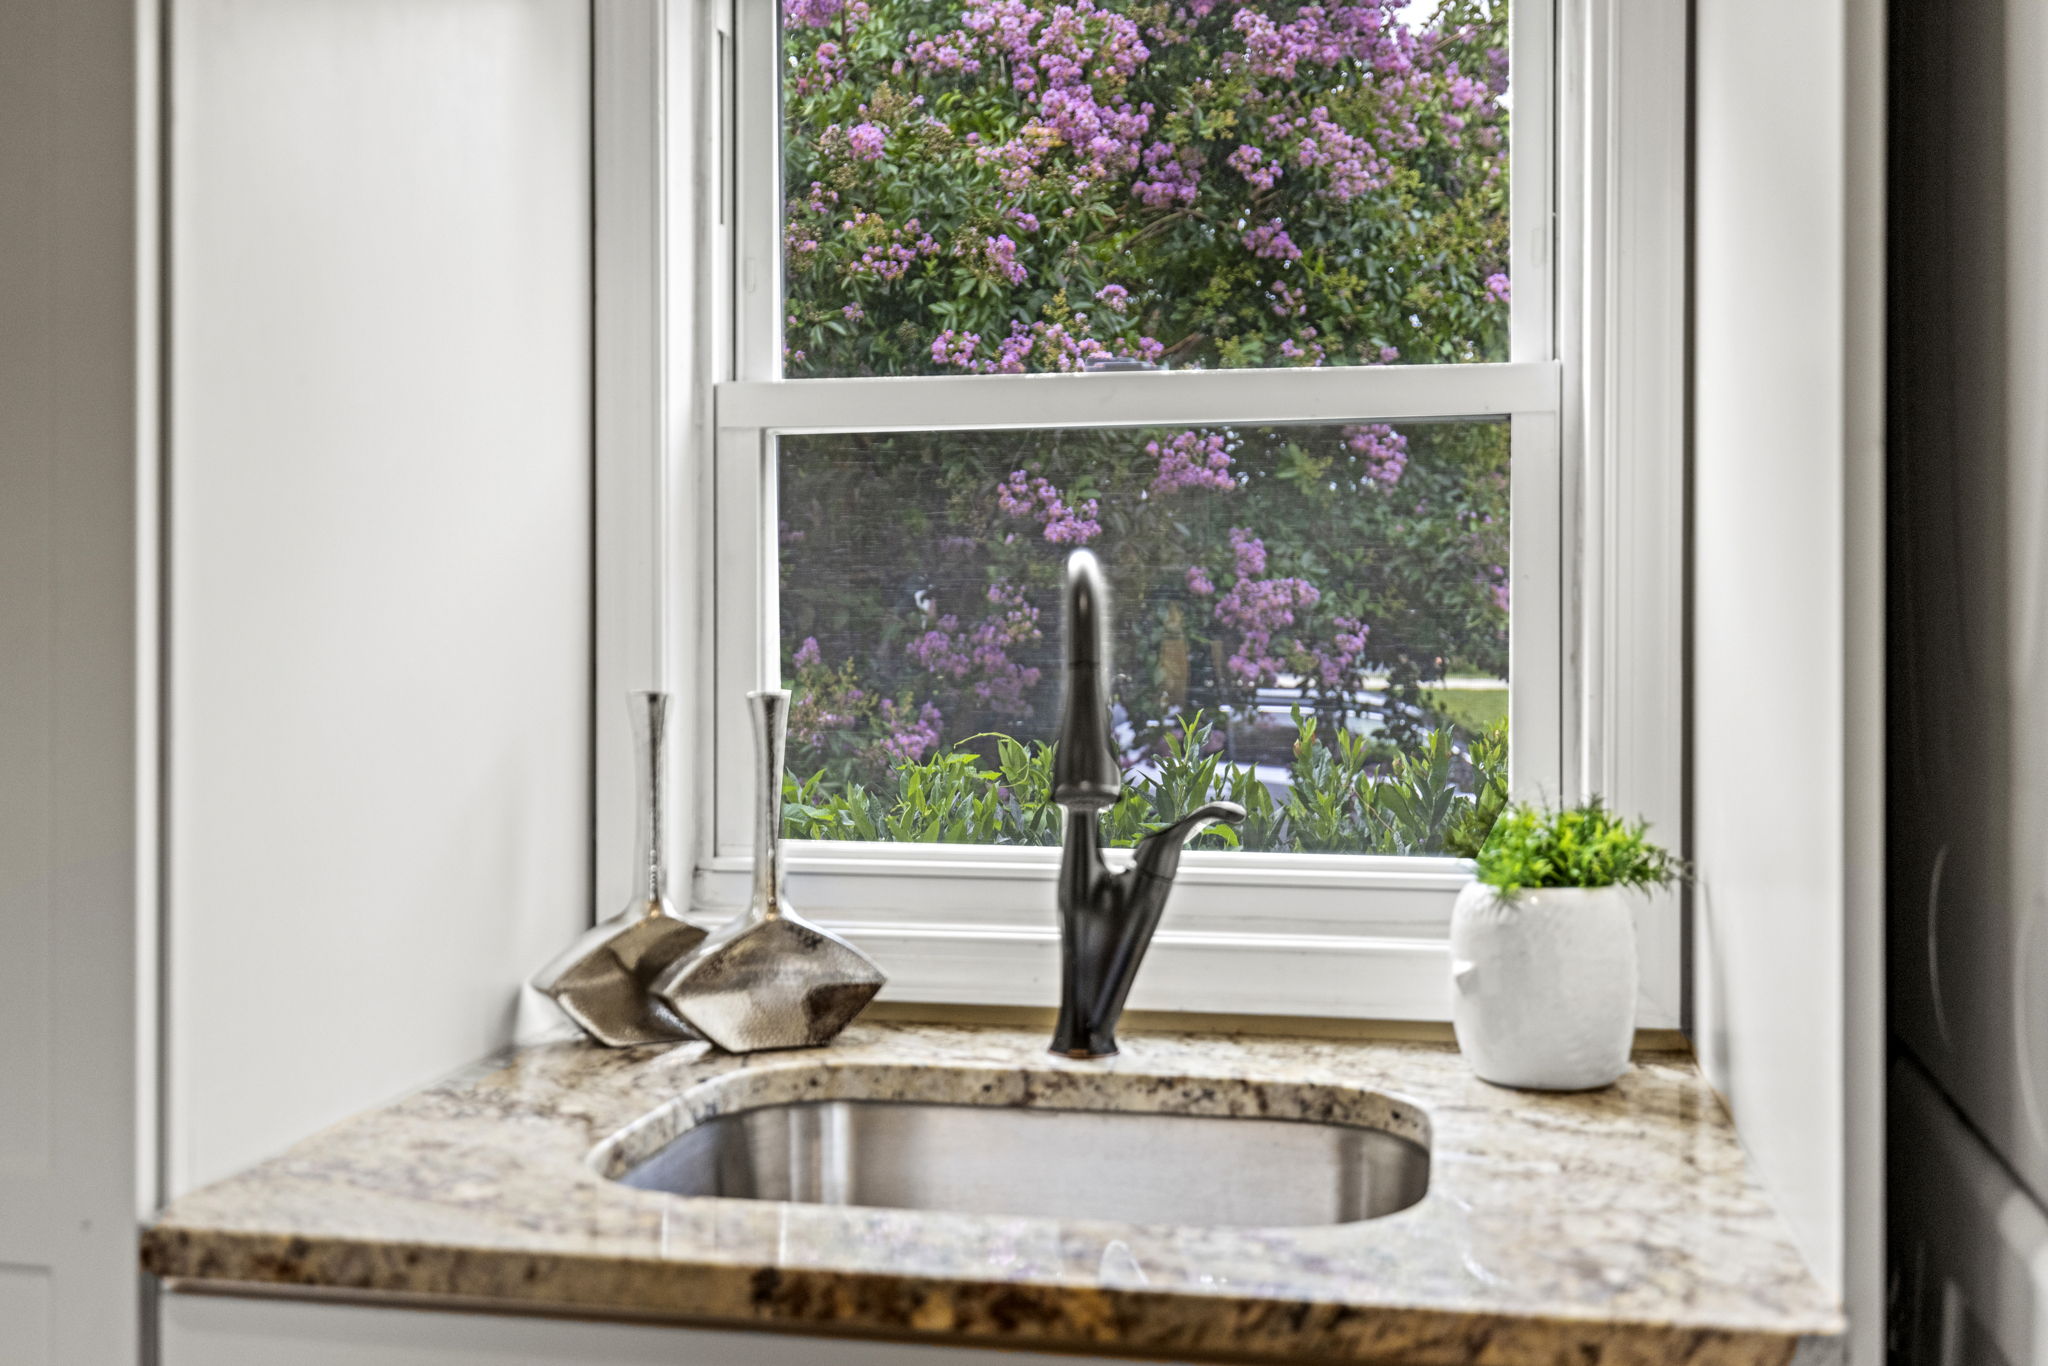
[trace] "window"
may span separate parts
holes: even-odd
[[[794,694],[785,835],[796,838],[1057,845],[1061,823],[1045,789],[1061,701],[1059,590],[1071,546],[1097,546],[1113,585],[1112,712],[1126,770],[1125,799],[1110,812],[1109,841],[1125,845],[1215,796],[1246,806],[1246,824],[1205,835],[1196,847],[1396,855],[1466,852],[1506,796],[1509,513],[1509,424],[1493,421],[1302,423],[783,435],[777,442],[778,652]]]
[[[1559,100],[1559,71],[1591,70],[1618,23],[1528,0],[1391,0],[1331,8],[1242,0],[735,0],[714,27],[662,39],[669,179],[718,167],[721,190],[679,230],[674,207],[648,237],[673,278],[681,243],[703,288],[669,303],[670,392],[711,456],[664,444],[670,501],[663,594],[631,589],[661,617],[659,653],[701,680],[701,789],[686,834],[700,852],[695,897],[707,911],[740,899],[750,840],[744,692],[777,679],[796,690],[786,822],[794,900],[876,951],[904,996],[975,1001],[1049,1000],[1056,817],[1038,791],[1057,708],[1058,562],[1076,544],[1103,555],[1117,606],[1115,714],[1130,794],[1111,829],[1125,843],[1199,793],[1245,800],[1254,819],[1192,851],[1133,1004],[1441,1019],[1443,929],[1473,833],[1499,789],[1566,795],[1599,783],[1611,708],[1587,676],[1625,614],[1588,612],[1591,481],[1574,266],[1600,265],[1560,135],[1589,129],[1589,103]],[[600,269],[608,197],[600,143]]]

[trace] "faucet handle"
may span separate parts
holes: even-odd
[[[1132,871],[1141,875],[1170,881],[1176,874],[1180,855],[1187,842],[1215,823],[1239,824],[1247,818],[1245,808],[1235,802],[1215,801],[1201,806],[1186,816],[1141,840],[1134,851]]]
[[[1064,704],[1053,762],[1052,801],[1069,809],[1099,811],[1114,805],[1122,791],[1122,778],[1115,758],[1108,701],[1110,599],[1107,584],[1096,556],[1086,549],[1077,549],[1068,557],[1064,598],[1066,675]]]

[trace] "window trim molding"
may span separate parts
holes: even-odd
[[[1575,546],[1576,586],[1569,598],[1568,657],[1576,704],[1564,717],[1566,790],[1602,794],[1618,809],[1640,817],[1684,852],[1685,637],[1687,608],[1683,527],[1687,516],[1685,449],[1689,17],[1684,0],[1559,0],[1560,226],[1559,312],[1560,355],[1576,358],[1567,368],[1563,436],[1568,451],[1565,532]],[[1684,921],[1680,890],[1655,894],[1636,918],[1642,992],[1639,1024],[1674,1028],[1682,1023]]]
[[[727,0],[594,0],[592,15],[594,297],[593,438],[595,494],[592,761],[593,919],[612,914],[634,895],[634,754],[625,695],[635,690],[667,691],[674,709],[671,797],[664,836],[671,869],[690,869],[712,794],[708,776],[689,767],[689,756],[708,752],[712,732],[703,704],[711,641],[698,587],[712,574],[710,462],[691,455],[711,448],[711,381],[727,367],[732,336],[713,322],[726,311],[725,170]],[[670,873],[670,894],[681,897],[689,882]]]
[[[1517,310],[1510,364],[1424,368],[1202,374],[1220,420],[1252,420],[1287,385],[1310,407],[1367,405],[1392,417],[1438,414],[1434,386],[1544,384],[1547,402],[1482,405],[1516,419],[1517,472],[1557,491],[1556,546],[1537,552],[1563,569],[1554,623],[1517,619],[1515,630],[1548,632],[1563,656],[1552,687],[1516,686],[1514,728],[1555,735],[1555,796],[1598,790],[1673,836],[1680,830],[1682,563],[1675,518],[1683,513],[1684,0],[1524,0],[1516,41],[1556,42],[1537,105],[1557,120],[1556,166],[1519,164],[1517,214],[1549,213],[1560,232],[1516,237],[1517,289],[1557,282],[1554,309]],[[737,118],[732,59],[741,31],[772,31],[773,8],[761,0],[596,0],[597,577],[594,915],[624,904],[630,851],[631,758],[620,694],[660,686],[678,699],[672,890],[707,924],[725,919],[744,900],[745,860],[715,836],[714,750],[735,735],[714,655],[717,504],[731,501],[731,429],[796,428],[833,384],[860,387],[904,420],[898,380],[772,381],[776,340],[754,334],[735,305],[776,263],[737,259],[726,224],[775,210],[734,196],[732,165],[763,153],[760,121]],[[1469,876],[1457,861],[1194,854],[1132,998],[1135,1008],[1424,1020],[1448,1018],[1445,938],[1451,901]],[[792,843],[788,871],[794,903],[870,947],[891,974],[891,999],[1051,1005],[1053,920],[1041,904],[1054,851],[835,846]],[[1679,1023],[1681,925],[1668,906],[1642,920],[1643,1027]],[[936,426],[994,426],[981,399],[1042,394],[1047,377],[949,377],[920,405]],[[1165,396],[1194,375],[1098,375],[1065,390],[1080,405]],[[1219,859],[1288,858],[1288,868],[1228,868]],[[1346,379],[1362,392],[1331,400]],[[1518,526],[1530,523],[1517,487]]]

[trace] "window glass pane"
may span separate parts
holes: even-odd
[[[1109,831],[1122,844],[1211,796],[1239,800],[1253,810],[1241,847],[1264,850],[1427,854],[1464,851],[1477,815],[1505,796],[1509,425],[1482,420],[1433,423],[806,435],[779,438],[781,662],[793,690],[786,830],[792,837],[1004,843],[1055,843],[1060,813],[1047,804],[1045,744],[1056,736],[1061,690],[1059,590],[1069,549],[1086,544],[1102,558],[1115,608],[1113,709],[1128,783]]]
[[[1056,370],[1114,356],[1186,368],[1504,361],[1508,315],[1507,0],[1373,0],[1306,7],[1296,0],[783,0],[786,374],[796,377]]]

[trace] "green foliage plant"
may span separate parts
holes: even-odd
[[[1459,857],[1476,858],[1508,804],[1507,770],[1508,766],[1506,721],[1502,721],[1484,734],[1475,738],[1471,747],[1470,764],[1478,783],[1471,802],[1461,807],[1453,816],[1444,831],[1443,844],[1445,853]]]
[[[1126,777],[1124,798],[1102,815],[1103,837],[1112,847],[1127,847],[1211,800],[1234,800],[1248,811],[1243,825],[1211,827],[1193,847],[1266,851],[1415,855],[1463,855],[1481,844],[1506,802],[1506,742],[1503,728],[1472,740],[1462,754],[1451,730],[1429,731],[1416,754],[1382,759],[1371,740],[1345,729],[1325,744],[1313,715],[1296,708],[1298,735],[1283,797],[1278,799],[1251,765],[1227,763],[1215,747],[1213,724],[1203,713],[1189,715],[1165,738],[1151,765]],[[1060,842],[1063,815],[1050,796],[1054,746],[986,732],[928,758],[898,760],[879,787],[831,777],[827,769],[784,778],[785,834],[787,838],[1048,846]],[[969,746],[991,742],[997,757],[990,765]]]
[[[1666,886],[1682,875],[1682,865],[1671,853],[1648,840],[1646,823],[1627,821],[1609,810],[1598,796],[1568,807],[1516,804],[1498,820],[1477,856],[1478,880],[1496,888],[1504,900],[1528,889],[1625,887],[1644,890]]]

